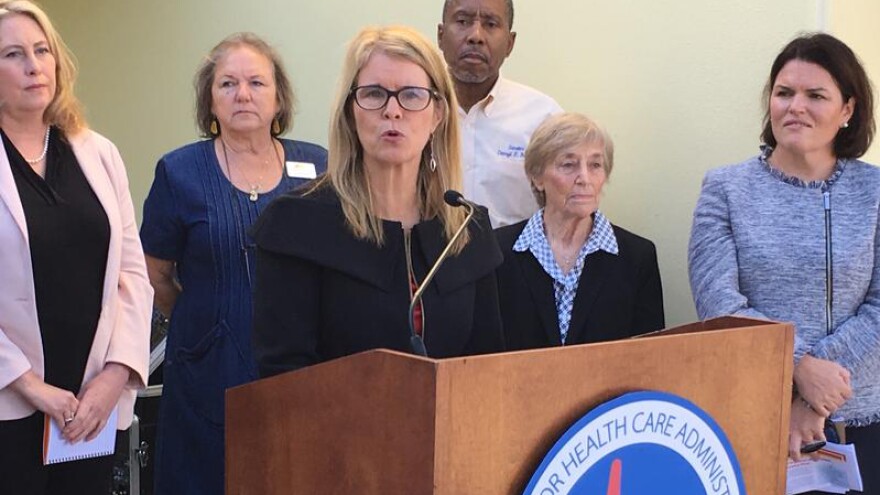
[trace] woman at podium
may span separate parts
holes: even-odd
[[[827,34],[808,34],[792,40],[775,59],[766,85],[763,142],[759,154],[741,163],[708,171],[695,212],[689,248],[690,283],[700,319],[733,314],[795,323],[794,372],[795,395],[791,405],[790,455],[797,459],[802,444],[825,439],[823,425],[826,418],[839,419],[846,423],[846,441],[855,444],[866,493],[880,493],[880,386],[880,169],[858,160],[870,146],[875,130],[872,87],[856,55],[842,42]]]
[[[609,135],[593,121],[577,113],[564,113],[549,117],[534,131],[525,155],[525,169],[540,209],[530,219],[496,230],[505,258],[498,272],[499,293],[506,341],[509,349],[523,349],[614,340],[660,329],[664,326],[662,290],[655,246],[652,242],[611,223],[598,209],[603,188],[613,168],[613,144]]]
[[[312,188],[280,197],[264,212],[252,232],[257,245],[256,288],[254,312],[254,347],[261,376],[268,376],[368,349],[385,348],[411,352],[413,341],[423,339],[429,357],[446,357],[501,351],[503,346],[494,270],[502,259],[485,210],[480,208],[462,237],[452,237],[467,219],[465,209],[445,203],[443,193],[460,185],[459,143],[455,96],[442,57],[427,39],[408,27],[363,29],[349,45],[334,106],[329,141],[328,171]],[[412,297],[447,244],[451,244],[452,253],[414,307],[412,324],[407,320]]]

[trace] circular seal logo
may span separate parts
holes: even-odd
[[[630,495],[647,493],[685,495],[745,495],[746,491],[738,461],[724,432],[708,414],[686,399],[664,392],[634,392],[619,397],[601,405],[588,413],[567,430],[545,457],[525,489],[524,495]]]

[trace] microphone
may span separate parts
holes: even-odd
[[[413,354],[427,357],[427,352],[423,338],[415,332],[414,321],[414,310],[416,306],[421,300],[421,296],[450,252],[452,247],[467,227],[476,212],[476,205],[465,199],[461,193],[453,190],[447,190],[444,194],[444,201],[450,206],[457,207],[464,206],[468,211],[467,216],[462,224],[447,243],[444,249],[432,266],[425,278],[414,293],[409,307],[408,316],[408,321],[410,332],[411,347]]]
[[[468,210],[469,214],[473,212],[476,208],[475,204],[465,199],[463,195],[457,191],[453,190],[447,190],[444,194],[444,201],[450,206],[457,207],[461,206],[465,206]]]

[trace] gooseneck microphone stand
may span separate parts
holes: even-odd
[[[421,296],[435,275],[439,268],[448,256],[452,247],[467,227],[475,214],[476,208],[473,203],[465,199],[459,192],[452,190],[447,190],[444,196],[444,201],[449,205],[455,207],[463,206],[468,210],[468,214],[465,220],[447,243],[445,247],[414,294],[410,303],[408,313],[408,322],[410,333],[410,341],[413,354],[421,356],[427,356],[427,352],[423,338],[415,332],[414,321],[414,311],[416,306],[421,300]]]

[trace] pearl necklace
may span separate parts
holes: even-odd
[[[25,160],[29,165],[34,165],[40,162],[45,158],[47,154],[50,134],[51,126],[48,126],[46,132],[44,140],[44,144],[42,152],[40,156],[34,159],[29,159],[25,158]]]

